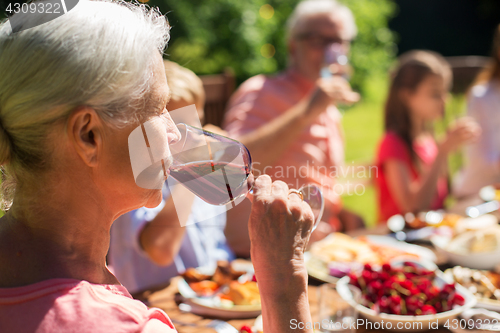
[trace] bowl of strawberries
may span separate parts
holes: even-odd
[[[432,263],[415,261],[395,261],[390,264],[386,263],[379,267],[373,267],[367,263],[362,270],[351,273],[337,282],[337,290],[341,297],[357,310],[359,314],[374,323],[384,324],[383,328],[395,331],[424,331],[448,324],[465,310],[473,307],[476,303],[476,298],[466,289],[457,283],[447,283],[442,272]],[[353,285],[361,290],[361,300],[356,303],[348,285]]]

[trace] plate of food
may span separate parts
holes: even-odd
[[[496,224],[496,218],[492,217],[493,224],[487,227],[475,230],[464,229],[454,235],[436,235],[431,238],[431,242],[435,246],[437,250],[446,255],[452,264],[477,269],[481,269],[490,270],[500,263],[500,226]],[[485,215],[475,219],[485,219],[489,215]]]
[[[357,310],[360,315],[375,323],[384,323],[384,328],[394,331],[424,331],[448,324],[464,311],[473,307],[477,301],[473,294],[459,284],[453,282],[449,283],[433,263],[417,261],[403,261],[397,260],[376,269],[368,264],[361,271],[342,278],[337,284],[337,290],[341,297]],[[361,300],[356,302],[348,285],[353,285],[361,290]]]
[[[324,239],[313,244],[310,250],[305,253],[305,260],[308,273],[312,277],[324,282],[331,283],[336,283],[339,279],[353,271],[361,269],[364,264],[368,263],[378,266],[395,259],[402,258],[435,262],[437,259],[434,253],[427,248],[398,241],[391,237],[387,236],[365,236],[354,238],[344,234],[338,233],[333,233]]]
[[[178,287],[179,293],[184,297],[184,303],[190,306],[190,311],[196,314],[205,316],[218,317],[223,319],[250,318],[257,317],[261,312],[260,294],[254,277],[252,264],[231,263],[224,261],[218,261],[216,269],[196,269],[190,268],[184,272],[178,282]]]
[[[500,274],[487,270],[478,270],[460,266],[456,266],[449,269],[444,272],[444,276],[448,281],[452,281],[460,284],[471,292],[477,299],[477,307],[495,311],[500,311]]]
[[[499,184],[495,185],[486,186],[480,189],[479,193],[479,197],[484,201],[491,201],[495,200],[500,201],[500,190],[498,186]]]

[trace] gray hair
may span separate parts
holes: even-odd
[[[2,193],[4,209],[9,207],[17,180],[45,167],[48,162],[49,151],[44,143],[52,124],[59,120],[65,120],[77,106],[92,106],[103,120],[117,127],[136,121],[139,109],[143,106],[150,82],[155,49],[162,54],[169,39],[169,23],[158,11],[137,3],[128,3],[122,0],[102,0],[98,1],[80,0],[77,6],[67,13],[51,21],[29,29],[13,33],[8,20],[0,23],[0,67],[2,71],[0,78],[0,161],[3,171]]]
[[[287,21],[287,39],[294,37],[298,27],[303,20],[312,15],[323,13],[332,13],[343,21],[345,29],[346,39],[351,40],[357,35],[357,29],[353,15],[350,9],[334,0],[304,0],[297,5]]]

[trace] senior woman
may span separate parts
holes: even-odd
[[[162,190],[147,190],[136,185],[129,156],[128,135],[142,123],[157,117],[164,117],[169,141],[177,140],[179,134],[165,109],[169,96],[161,55],[169,37],[169,26],[164,17],[144,6],[115,1],[81,1],[73,10],[47,23],[14,34],[8,22],[0,24],[0,160],[4,170],[3,199],[10,208],[0,222],[0,327],[3,332],[168,332],[175,330],[167,315],[159,309],[150,309],[133,299],[106,267],[105,256],[108,249],[110,225],[119,215],[141,206],[154,207],[160,203]],[[288,186],[264,176],[256,179],[254,204],[249,223],[253,261],[261,294],[265,332],[289,332],[292,318],[302,323],[310,321],[306,288],[307,278],[302,256],[312,225],[312,211],[295,195],[288,196]]]

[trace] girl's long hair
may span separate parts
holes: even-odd
[[[437,75],[442,77],[448,87],[452,76],[450,67],[444,58],[438,54],[430,51],[414,50],[401,55],[395,70],[393,72],[388,96],[385,106],[385,132],[393,132],[401,138],[407,146],[411,154],[412,160],[415,160],[415,153],[412,145],[413,139],[412,134],[413,126],[410,109],[403,97],[403,90],[413,93],[426,77],[430,75]]]
[[[500,23],[496,29],[494,35],[492,46],[491,57],[491,61],[479,74],[474,81],[474,85],[477,84],[487,82],[493,79],[500,80]]]

